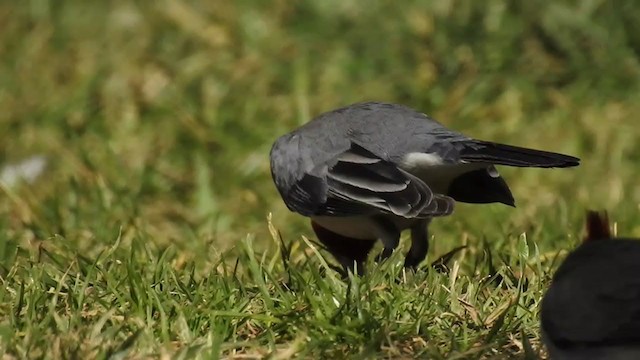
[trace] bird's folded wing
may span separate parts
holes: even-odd
[[[379,212],[390,213],[407,218],[441,216],[450,214],[453,210],[454,200],[443,195],[434,194],[424,182],[410,174],[400,169],[393,163],[382,159],[356,144],[352,144],[351,148],[337,156],[334,163],[328,167],[326,172],[327,198],[325,209],[328,215],[356,215]]]

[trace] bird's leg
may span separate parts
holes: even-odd
[[[428,252],[429,246],[429,241],[428,226],[432,219],[428,218],[429,219],[424,219],[417,222],[411,227],[411,247],[405,258],[405,262],[404,266],[413,269],[417,268],[420,262],[424,260]]]
[[[368,255],[375,243],[375,239],[367,240],[357,239],[343,236],[335,233],[323,227],[312,221],[312,227],[318,239],[334,257],[338,261],[345,271],[351,271],[356,274],[355,268],[357,267],[357,274],[362,276],[364,269],[364,265]]]
[[[374,222],[375,230],[384,247],[381,253],[377,256],[376,261],[381,261],[386,259],[390,257],[395,249],[398,247],[401,233],[391,221],[385,218],[381,217],[375,217]]]

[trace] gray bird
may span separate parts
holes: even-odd
[[[415,268],[425,257],[428,250],[428,224],[432,218],[451,214],[456,201],[468,203],[501,203],[515,207],[514,199],[506,182],[501,178],[494,165],[504,165],[520,167],[571,167],[579,164],[579,159],[571,156],[472,139],[462,134],[448,129],[430,117],[405,106],[386,103],[369,102],[355,104],[325,113],[276,140],[270,152],[271,171],[274,182],[284,202],[290,210],[311,218],[312,226],[318,238],[346,270],[356,265],[361,273],[363,264],[377,239],[381,240],[384,247],[379,259],[387,258],[398,245],[401,231],[411,229],[411,247],[405,259],[405,266]]]
[[[541,314],[542,337],[552,360],[572,359],[589,360],[631,360],[640,359],[640,240],[627,238],[611,238],[607,217],[591,211],[587,218],[587,235],[583,244],[569,255],[557,270],[551,284],[542,301]]]

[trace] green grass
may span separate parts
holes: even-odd
[[[640,119],[640,5],[635,1],[408,1],[400,2],[341,0],[307,1],[158,1],[154,2],[25,0],[0,2],[0,165],[11,164],[40,153],[48,157],[48,169],[34,184],[0,185],[0,351],[6,358],[362,358],[503,358],[541,352],[538,330],[539,300],[564,253],[579,242],[585,208],[608,208],[620,234],[640,237]],[[403,249],[364,277],[342,281],[327,265],[333,260],[315,245],[306,220],[286,210],[270,180],[268,154],[273,139],[324,111],[365,99],[399,102],[428,113],[448,126],[475,137],[573,154],[584,159],[580,168],[562,170],[502,169],[519,207],[460,205],[452,216],[434,221],[429,262],[460,245],[469,246],[441,272],[402,273]]]

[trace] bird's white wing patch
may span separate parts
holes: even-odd
[[[405,155],[398,165],[402,169],[417,177],[427,184],[435,193],[446,194],[452,181],[459,176],[467,172],[479,169],[487,166],[486,164],[478,163],[468,163],[464,162],[456,163],[445,163],[441,157],[434,153],[416,153],[418,152]]]
[[[443,159],[438,155],[434,153],[421,153],[415,152],[406,154],[402,159],[400,165],[404,170],[411,172],[415,171],[419,172],[419,169],[423,169],[434,166],[443,165]]]

